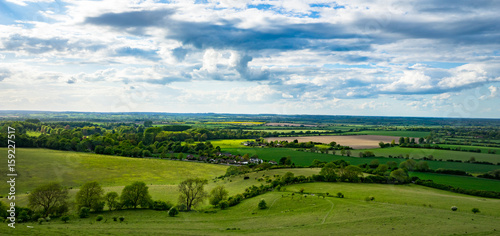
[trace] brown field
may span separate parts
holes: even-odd
[[[334,141],[338,144],[345,146],[349,146],[355,149],[379,148],[379,142],[389,143],[393,140],[399,141],[399,137],[393,136],[369,135],[351,135],[349,136],[312,136],[290,137],[277,137],[265,138],[269,141],[274,141],[278,140],[291,142],[296,139],[300,142],[307,142],[311,141],[314,142],[318,142],[328,144],[333,141]]]

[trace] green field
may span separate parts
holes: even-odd
[[[104,221],[95,222],[96,213],[85,219],[72,217],[68,223],[64,223],[57,219],[41,225],[30,223],[17,224],[16,230],[8,228],[3,223],[1,231],[9,235],[122,235],[126,234],[141,235],[231,235],[236,234],[255,235],[330,235],[334,232],[339,235],[458,235],[466,234],[481,235],[495,235],[500,229],[498,222],[500,218],[500,200],[472,197],[413,185],[403,186],[368,184],[328,183],[311,183],[288,186],[284,192],[272,192],[246,200],[234,207],[210,213],[199,211],[183,213],[176,217],[168,217],[166,212],[139,209],[135,210],[107,211],[103,213]],[[334,194],[339,191],[345,194],[345,198],[328,197],[324,199],[311,194],[328,192]],[[267,201],[268,209],[260,210],[256,206],[261,199]],[[122,223],[112,221],[112,216],[124,216],[126,220]],[[304,195],[297,194],[292,198],[291,194],[302,188],[306,190]],[[469,210],[474,207],[480,208],[481,213],[474,214]],[[368,202],[363,199],[368,196],[373,196],[376,200]],[[450,210],[450,206],[458,206],[458,211],[454,212]]]
[[[178,177],[189,178],[194,176],[210,179],[224,174],[228,166],[210,164],[142,158],[134,158],[100,155],[85,153],[58,151],[43,149],[36,149],[18,148],[16,151],[16,169],[18,172],[16,187],[19,192],[23,192],[30,191],[42,184],[52,181],[56,181],[61,182],[64,186],[76,188],[86,182],[95,180],[100,182],[104,186],[123,186],[134,181],[143,181],[148,184],[159,184],[163,185],[176,184],[184,180]],[[7,168],[0,168],[0,181],[4,182],[8,179],[6,178]],[[0,156],[3,160],[7,159],[7,148],[0,148]],[[1,185],[0,194],[3,195],[8,191],[7,185]]]
[[[355,150],[351,151],[353,156],[359,156],[359,152],[367,151],[371,151],[377,156],[383,156],[388,157],[389,155],[394,156],[402,155],[406,156],[407,153],[411,158],[420,158],[431,155],[436,159],[448,160],[449,159],[467,161],[473,156],[477,161],[485,161],[493,163],[500,163],[500,153],[496,154],[480,153],[467,152],[457,151],[443,150],[433,149],[413,148],[391,147],[389,148],[379,148],[373,149]]]
[[[279,161],[280,157],[290,156],[295,164],[299,166],[307,166],[311,165],[313,160],[316,159],[328,162],[342,159],[348,161],[352,164],[357,165],[367,163],[374,159],[380,160],[380,163],[385,163],[388,161],[394,161],[398,163],[405,161],[405,159],[395,158],[375,157],[367,158],[359,158],[358,155],[359,150],[352,150],[352,154],[350,157],[338,155],[340,151],[335,152],[337,155],[316,153],[299,151],[287,148],[247,148],[228,148],[222,150],[237,154],[243,154],[247,153],[251,156],[256,155],[265,160],[270,160]],[[495,170],[500,168],[498,165],[490,165],[454,162],[440,161],[427,161],[431,169],[435,169],[440,168],[462,170],[472,173],[484,173],[490,171]],[[400,153],[406,151],[418,151],[422,149],[416,149],[393,147],[395,148],[373,149],[366,149],[374,151],[375,155],[382,156],[381,151],[391,150],[386,153]],[[425,155],[408,152],[412,158],[415,157],[422,157]],[[442,151],[441,154],[450,154],[450,152],[455,153],[455,151],[431,150],[432,151]],[[498,155],[488,154],[479,154],[482,155],[488,155],[498,159]],[[451,156],[450,159],[454,159]],[[476,160],[480,160],[477,157]]]
[[[420,178],[425,180],[430,179],[437,183],[444,184],[465,189],[478,190],[496,191],[500,191],[500,181],[498,180],[480,178],[476,178],[464,176],[448,175],[444,174],[430,173],[414,172],[410,172],[410,176],[416,176]]]

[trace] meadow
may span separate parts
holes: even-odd
[[[39,224],[29,223],[18,224],[16,229],[7,228],[5,224],[1,226],[1,231],[11,235],[122,235],[127,234],[140,235],[232,235],[236,234],[249,235],[327,235],[335,234],[348,235],[459,235],[467,234],[480,235],[495,235],[500,229],[498,222],[500,218],[500,199],[485,199],[446,192],[413,185],[403,186],[392,186],[373,184],[327,183],[308,183],[288,186],[286,190],[281,192],[271,192],[246,200],[239,204],[226,210],[214,210],[208,207],[192,212],[181,212],[177,217],[169,217],[166,212],[141,209],[132,210],[108,211],[103,212],[104,220],[100,222],[95,221],[96,214],[92,214],[90,218],[83,219],[72,217],[67,224],[55,219],[48,223]],[[346,198],[327,197],[319,198],[316,193],[333,193],[342,192]],[[257,205],[260,200],[266,200],[268,208],[263,210],[258,209]],[[112,220],[112,216],[123,216],[126,220],[121,223]],[[469,210],[475,206],[482,211],[475,215]],[[375,197],[373,201],[364,201],[367,196]],[[450,206],[457,206],[458,210],[454,212],[450,210]],[[304,194],[296,194],[301,189],[305,189]]]

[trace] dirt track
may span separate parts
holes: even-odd
[[[310,141],[323,143],[328,144],[333,141],[334,141],[338,144],[345,146],[349,146],[355,149],[379,148],[379,142],[382,141],[385,143],[389,143],[393,140],[398,141],[400,137],[392,136],[370,135],[351,135],[349,136],[315,136],[293,137],[281,137],[265,138],[269,141],[274,141],[278,140],[291,142],[296,139],[300,142],[308,142]]]

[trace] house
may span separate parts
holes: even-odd
[[[279,164],[275,161],[269,161],[269,163],[273,165],[276,165]]]
[[[250,159],[250,163],[253,163],[258,164],[263,163],[263,160],[258,158],[253,157],[251,158]]]

